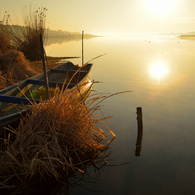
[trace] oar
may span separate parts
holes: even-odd
[[[40,34],[40,39],[42,54],[42,61],[43,63],[44,77],[46,87],[46,91],[47,99],[49,99],[49,87],[47,74],[46,70],[45,59],[45,54],[43,46],[42,34]]]

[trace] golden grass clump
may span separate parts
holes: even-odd
[[[42,102],[38,104],[34,103],[31,108],[31,111],[29,115],[21,121],[19,127],[16,129],[7,129],[8,133],[8,138],[3,140],[2,149],[2,154],[0,158],[0,188],[13,189],[19,188],[23,190],[32,191],[34,183],[54,180],[60,183],[67,184],[72,176],[80,174],[83,175],[86,171],[87,166],[94,165],[101,161],[106,162],[103,152],[109,148],[108,144],[110,143],[106,133],[99,127],[100,125],[104,127],[114,139],[114,134],[103,122],[106,118],[96,118],[94,112],[100,109],[98,105],[92,107],[92,105],[98,98],[92,98],[85,104],[75,99],[74,92],[68,93],[67,91],[66,95],[60,94],[53,97],[46,102]]]
[[[11,50],[9,52],[2,54],[0,54],[0,70],[2,75],[7,79],[7,78],[17,82],[23,80],[36,74],[36,72],[31,68],[29,63],[26,59],[22,52]]]

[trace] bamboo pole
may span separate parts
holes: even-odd
[[[45,59],[45,54],[43,45],[42,34],[40,34],[40,41],[41,45],[42,57],[43,67],[44,73],[44,77],[46,88],[46,94],[48,100],[49,98],[49,86],[47,74],[46,70]]]

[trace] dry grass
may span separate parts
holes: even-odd
[[[11,45],[10,41],[3,32],[3,31],[0,30],[0,53],[4,53],[8,52],[11,48]],[[0,28],[1,30],[1,26]]]
[[[10,50],[9,52],[2,54],[0,54],[0,65],[1,77],[2,75],[4,78],[3,80],[2,76],[0,79],[0,82],[4,82],[4,79],[6,80],[8,84],[8,85],[23,80],[36,74],[36,72],[31,68],[29,63],[24,56],[22,52]]]
[[[16,190],[17,189],[28,192],[32,191],[34,184],[40,183],[46,181],[54,180],[67,186],[73,176],[80,175],[81,178],[86,171],[87,166],[93,166],[97,168],[97,163],[106,163],[106,160],[103,151],[108,150],[110,141],[107,137],[107,133],[111,133],[111,137],[115,137],[114,133],[103,123],[109,117],[96,119],[95,112],[101,109],[97,101],[101,102],[102,101],[101,97],[90,97],[87,104],[76,100],[72,92],[65,95],[62,93],[55,96],[46,102],[43,102],[38,104],[34,103],[31,108],[31,113],[21,121],[19,127],[16,129],[7,129],[8,137],[2,141],[2,150],[0,160],[0,188]],[[106,133],[100,128],[98,124],[103,125],[108,132]]]
[[[0,90],[7,87],[8,85],[7,81],[6,80],[1,74],[1,71],[0,73]]]

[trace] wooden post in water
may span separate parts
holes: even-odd
[[[136,156],[140,156],[141,152],[142,141],[143,133],[143,128],[142,113],[142,109],[141,107],[137,107],[137,119],[138,131],[137,138],[136,149],[135,154]]]
[[[43,67],[44,73],[44,77],[46,88],[46,94],[48,100],[49,98],[49,86],[47,74],[46,70],[45,59],[45,54],[43,46],[42,34],[40,34],[40,41],[41,45],[42,57]]]
[[[82,31],[82,66],[84,63],[84,56],[83,43],[84,35],[84,31]]]

